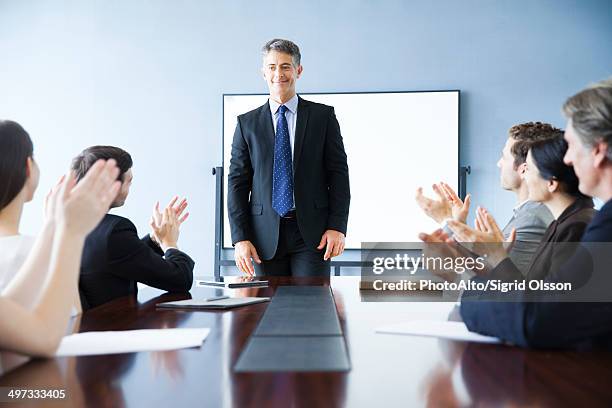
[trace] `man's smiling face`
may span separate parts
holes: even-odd
[[[302,65],[295,66],[292,56],[286,53],[273,50],[264,55],[262,72],[268,86],[271,98],[280,103],[284,103],[295,95],[296,82],[302,72]]]

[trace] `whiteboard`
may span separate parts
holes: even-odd
[[[351,192],[351,201],[345,248],[360,249],[362,242],[419,242],[418,233],[431,231],[438,227],[436,223],[424,215],[415,202],[415,190],[422,185],[426,194],[433,196],[431,184],[444,180],[457,190],[459,177],[459,91],[429,91],[423,92],[343,93],[300,94],[304,99],[333,106],[340,126],[348,162]],[[267,101],[268,95],[227,95],[223,95],[223,155],[224,179],[226,187],[231,155],[231,146],[238,116],[262,105]],[[224,191],[224,247],[231,248],[231,239],[227,209],[227,187]]]

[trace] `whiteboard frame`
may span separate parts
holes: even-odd
[[[319,92],[297,93],[298,96],[307,98],[308,95],[350,95],[385,94],[430,93],[457,93],[457,183],[458,189],[461,190],[461,138],[461,91],[458,89],[440,89],[438,90],[385,91],[362,91],[340,92]],[[221,131],[221,167],[223,170],[222,184],[226,181],[228,174],[225,173],[225,96],[266,96],[270,94],[266,93],[223,93],[221,99],[222,111],[221,120],[222,124]],[[222,209],[220,222],[221,226],[220,242],[222,250],[230,250],[234,247],[225,245],[226,234],[231,233],[222,227],[228,212],[225,207],[227,194],[226,189],[227,186],[223,185],[223,192],[221,206]],[[360,251],[360,248],[353,248],[347,247],[344,251]],[[463,199],[463,194],[459,193]]]

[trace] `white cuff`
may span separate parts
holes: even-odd
[[[447,218],[440,223],[441,228],[449,237],[453,237],[454,234],[452,230],[448,225],[448,221],[452,220],[452,218]]]

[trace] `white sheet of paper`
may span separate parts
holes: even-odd
[[[151,329],[120,331],[96,331],[72,334],[64,337],[57,351],[55,356],[77,356],[111,354],[127,353],[145,351],[156,351],[173,350],[200,346],[209,334],[210,328],[169,328],[167,329]]]
[[[501,341],[497,338],[483,335],[469,331],[463,322],[451,321],[412,321],[383,327],[376,329],[378,333],[436,337],[460,341],[467,341],[483,343],[500,343]]]

